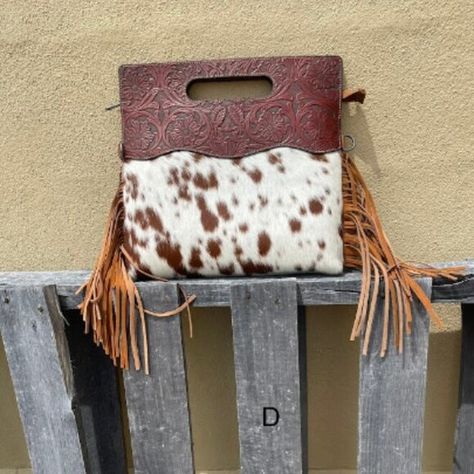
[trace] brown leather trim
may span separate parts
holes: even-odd
[[[119,71],[123,142],[123,155],[125,159],[149,159],[178,150],[185,150],[223,158],[240,157],[279,146],[288,146],[314,153],[330,152],[341,148],[341,136],[340,123],[342,92],[342,59],[336,56],[302,56],[288,57],[218,60],[121,66]],[[187,89],[190,83],[197,79],[211,79],[227,77],[248,77],[267,76],[273,83],[272,93],[267,97],[254,99],[194,101],[187,96]]]

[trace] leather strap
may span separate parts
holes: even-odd
[[[342,95],[342,101],[345,102],[357,102],[363,104],[366,96],[366,90],[361,88],[348,88],[343,90]]]

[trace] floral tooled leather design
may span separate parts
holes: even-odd
[[[342,59],[335,56],[309,57],[291,57],[219,60],[158,64],[128,65],[120,67],[120,92],[123,129],[123,147],[125,159],[149,159],[178,150],[185,150],[223,158],[241,157],[278,146],[288,146],[314,153],[330,152],[341,148],[340,119],[342,84]],[[193,100],[186,95],[190,83],[199,78],[253,77],[269,77],[273,85],[271,95],[262,98],[231,100]]]

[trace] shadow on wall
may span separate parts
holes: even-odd
[[[0,336],[0,469],[25,468],[30,466],[26,443],[22,428],[9,371],[2,341]]]
[[[451,472],[458,401],[461,351],[461,330],[446,332],[436,332],[431,334],[428,357],[427,390],[425,413],[425,421],[423,445],[423,467],[427,470],[445,470]],[[456,312],[459,317],[457,328],[460,324],[459,307]]]
[[[358,375],[359,344],[349,341],[355,310],[355,306],[337,306],[327,307],[307,307],[308,419],[308,457],[309,467],[313,469],[354,469],[357,461]]]

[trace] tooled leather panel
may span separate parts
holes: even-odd
[[[342,84],[342,59],[336,56],[289,57],[218,60],[175,63],[129,65],[121,66],[119,71],[123,142],[123,159],[146,160],[178,150],[192,151],[220,158],[242,157],[279,146],[287,146],[313,153],[323,153],[341,149],[340,119]],[[187,94],[188,85],[194,80],[228,77],[263,77],[271,78],[273,86],[271,94],[263,98],[232,100],[191,100]]]

